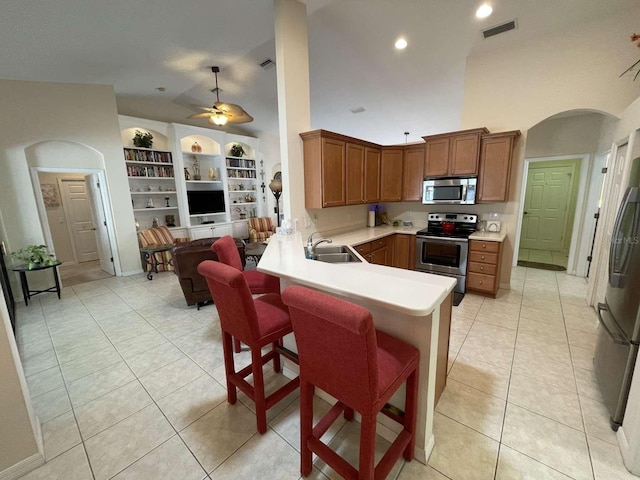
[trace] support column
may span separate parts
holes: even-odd
[[[310,103],[307,16],[305,4],[297,0],[274,0],[276,60],[279,126],[283,192],[281,200],[284,217],[290,219],[293,226],[296,218],[299,222],[298,227],[302,231],[305,217],[304,171],[303,164],[303,145],[299,133],[310,130]]]

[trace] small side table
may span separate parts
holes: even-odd
[[[57,267],[63,263],[59,261],[50,265],[38,266],[34,266],[33,268],[29,268],[26,264],[13,266],[11,270],[18,272],[20,276],[21,285],[23,293],[23,297],[26,305],[28,306],[31,297],[41,293],[50,292],[56,292],[59,299],[61,298],[61,290]],[[41,270],[45,270],[47,269],[52,269],[55,282],[55,286],[42,290],[30,290],[27,279],[26,273]]]
[[[245,259],[253,259],[256,264],[257,265],[265,251],[267,245],[261,242],[256,242],[252,243],[245,244]]]
[[[147,274],[147,279],[152,281],[153,277],[153,273],[158,273],[158,265],[171,265],[171,259],[167,262],[163,261],[158,261],[155,254],[167,251],[171,249],[175,245],[171,244],[150,244],[145,247],[141,247],[139,251],[143,254],[145,261],[153,268]]]

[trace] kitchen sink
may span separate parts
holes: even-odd
[[[313,260],[320,261],[327,263],[337,263],[360,262],[362,261],[345,245],[340,245],[336,246],[329,246],[317,247],[314,254],[311,259]]]

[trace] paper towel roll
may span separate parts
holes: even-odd
[[[368,219],[367,226],[370,227],[375,227],[375,211],[368,211]]]

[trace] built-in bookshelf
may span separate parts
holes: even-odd
[[[176,194],[175,173],[171,151],[125,147],[123,150],[129,185],[132,206],[136,221],[141,229],[148,228],[154,225],[154,221],[157,225],[180,226],[178,203]]]

